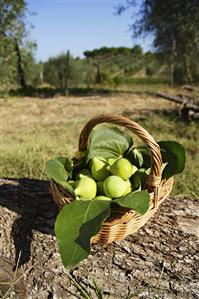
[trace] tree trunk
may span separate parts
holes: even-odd
[[[184,57],[184,61],[185,73],[185,77],[186,83],[191,84],[193,83],[193,80],[191,71],[189,58],[187,54],[185,54]]]
[[[101,71],[100,66],[97,62],[96,65],[96,78],[95,83],[97,84],[101,84],[102,82]]]
[[[71,71],[70,68],[70,53],[68,49],[67,53],[66,62],[66,67],[65,82],[65,89],[68,90],[69,88],[69,79]]]
[[[76,299],[77,288],[70,278],[68,273],[80,283],[91,295],[91,299],[98,298],[94,294],[92,279],[95,279],[105,295],[110,295],[109,299],[124,299],[133,294],[134,298],[147,299],[152,298],[177,299],[185,299],[198,298],[199,294],[199,270],[199,234],[198,230],[199,200],[193,200],[187,197],[180,197],[170,198],[164,201],[159,210],[149,222],[135,234],[120,242],[115,242],[110,245],[94,245],[88,259],[82,262],[70,272],[64,269],[61,261],[53,231],[53,226],[58,210],[51,198],[48,182],[30,179],[0,179],[0,232],[1,236],[0,249],[0,287],[4,296],[10,285],[2,284],[14,280],[14,269],[16,269],[16,281],[9,298],[20,299],[71,299]]]
[[[175,75],[175,68],[176,52],[176,44],[175,39],[172,44],[171,55],[171,86],[173,86],[175,82],[175,78],[173,77],[175,77],[174,73]]]
[[[17,60],[17,68],[19,81],[22,88],[22,89],[26,89],[27,85],[26,86],[25,74],[22,61],[21,53],[17,39],[15,39],[15,49]]]
[[[171,83],[170,81],[172,87],[173,85],[174,87],[174,78],[175,66],[173,61],[172,60],[171,67]]]

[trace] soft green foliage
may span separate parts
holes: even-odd
[[[132,144],[133,142],[131,136],[128,134],[115,127],[107,127],[103,128],[93,130],[90,136],[90,140],[88,152],[88,161],[94,157],[102,157],[107,159],[110,158],[116,158],[123,155],[129,148]]]
[[[46,162],[46,166],[45,169],[47,174],[49,178],[53,179],[55,182],[63,186],[65,190],[74,195],[74,192],[72,186],[67,181],[70,176],[71,176],[72,172],[72,161],[67,158],[63,157],[58,157],[54,159],[52,159]]]
[[[33,48],[35,48],[35,44],[27,40],[27,24],[26,20],[27,8],[26,1],[22,0],[15,1],[3,0],[0,3],[0,71],[0,85],[7,89],[12,85],[20,84],[22,88],[26,88],[26,82],[32,77],[31,73],[35,74],[34,73],[34,68],[36,64],[33,57]]]
[[[56,57],[49,58],[47,62],[45,62],[43,66],[43,70],[44,82],[48,83],[55,87],[60,88],[66,89],[70,87],[71,83],[71,79],[73,78],[73,68],[74,60],[72,56],[70,54],[68,50],[67,53],[63,53],[59,55]]]
[[[132,164],[138,166],[136,167],[140,167],[142,166],[144,161],[142,153],[139,149],[135,148],[131,149],[130,148],[129,154],[128,152],[127,156],[130,160]]]
[[[147,54],[139,54],[136,48],[141,46],[136,46],[132,49],[126,50],[126,53],[119,48],[113,56],[110,52],[91,57],[87,59],[74,58],[69,52],[63,53],[51,58],[44,62],[36,63],[34,56],[35,45],[32,43],[25,43],[20,48],[25,76],[27,84],[38,88],[38,85],[44,86],[48,85],[49,91],[55,89],[53,94],[60,92],[65,95],[73,89],[82,88],[108,88],[114,89],[125,86],[126,87],[131,86],[132,83],[139,84],[143,83],[150,84],[158,84],[169,81],[170,72],[165,72],[165,67],[163,64],[162,59],[158,59],[158,55],[155,53]],[[7,86],[9,87],[11,83],[16,83],[17,78],[16,59],[17,59],[13,43],[9,51],[7,48],[7,53],[11,53],[9,60],[4,60],[5,70],[8,70],[4,77],[8,82]],[[152,66],[153,66],[153,75],[147,73],[147,68]],[[13,65],[14,72],[10,69]],[[140,78],[139,72],[141,72],[141,76]],[[4,44],[8,47],[7,43]],[[6,79],[8,76],[9,80]]]
[[[196,61],[199,51],[199,2],[194,0],[186,0],[182,2],[181,0],[165,1],[150,0],[152,1],[142,0],[138,8],[138,2],[134,0],[129,1],[127,0],[118,7],[118,14],[122,13],[125,9],[133,9],[133,15],[136,14],[131,28],[133,35],[137,37],[144,33],[154,34],[154,46],[164,54],[164,58],[168,57],[167,60],[171,66],[172,82],[180,83],[191,82],[194,80],[194,75],[197,66]]]
[[[8,89],[10,85],[11,84],[15,84],[17,80],[16,60],[16,56],[13,43],[10,38],[4,37],[0,37],[0,86],[2,86],[5,88],[3,89]]]
[[[143,53],[142,47],[139,45],[135,45],[132,50],[132,53],[139,56],[140,55],[144,54]]]
[[[125,54],[123,55],[130,54],[132,50],[130,48],[124,47],[103,47],[101,48],[88,51],[90,50],[88,50],[84,51],[84,55],[88,58],[99,57],[99,56],[112,55]],[[142,52],[142,48],[139,46],[138,45],[139,49],[138,53]],[[135,46],[134,49],[136,48]]]
[[[166,162],[166,166],[164,169],[162,176],[167,179],[168,178],[176,174],[183,172],[184,168],[185,168],[186,156],[185,149],[178,143],[174,141],[163,141],[158,143],[160,147],[161,151],[162,158],[164,163]]]
[[[149,173],[147,173],[146,169],[142,168],[140,168],[140,169],[136,171],[134,175],[132,176],[131,180],[133,185],[135,189],[135,190],[140,189],[145,185],[147,177]]]
[[[72,161],[65,157],[57,157],[57,158],[47,161],[46,166],[46,172],[48,176],[56,181],[56,182],[63,181],[67,180],[71,175],[72,171]]]
[[[105,195],[104,188],[104,183],[102,180],[101,182],[97,182],[97,195]]]
[[[130,208],[135,210],[142,215],[147,212],[148,208],[149,208],[150,198],[149,193],[146,191],[137,191],[132,193],[131,193],[123,197],[121,197],[115,200],[115,202],[119,204],[120,206]]]
[[[177,142],[173,141],[160,141],[158,143],[160,147],[163,161],[165,164],[164,170],[162,176],[165,180],[166,177],[166,179],[179,173],[183,172],[185,166],[186,160],[186,155],[185,150],[183,146]],[[133,164],[138,165],[136,166],[141,167],[150,168],[151,164],[151,160],[149,151],[148,150],[145,146],[141,146],[139,147],[130,149],[130,150],[127,154],[127,156]],[[138,171],[134,177],[134,178],[136,189],[139,184],[138,181],[142,182],[142,175],[138,169]],[[146,169],[143,168],[143,176]]]
[[[135,148],[133,147],[127,152],[126,156],[130,161],[133,165],[135,165],[139,168],[143,167],[145,168],[149,168],[151,165],[151,159],[149,151],[145,145],[143,145]]]
[[[162,59],[158,59],[158,54],[154,53],[142,53],[142,48],[137,44],[133,49],[121,47],[117,48],[109,48],[105,47],[91,51],[86,51],[86,59],[73,58],[70,54],[70,63],[67,65],[67,53],[63,53],[55,57],[51,57],[43,64],[44,70],[44,82],[56,87],[64,89],[65,87],[65,79],[68,78],[68,87],[71,88],[83,87],[90,88],[101,86],[111,87],[115,88],[122,85],[130,85],[135,79],[135,84],[138,79],[148,79],[147,77],[143,78],[134,78],[135,74],[141,72],[146,73],[146,68],[152,64],[154,70],[152,78],[149,78],[149,83],[153,84],[157,82],[163,82],[168,81],[169,76],[161,71],[162,67]]]
[[[60,212],[56,220],[55,227],[55,233],[57,238],[60,251],[63,263],[65,267],[70,268],[88,256],[91,247],[90,242],[91,237],[97,234],[100,229],[102,221],[103,221],[109,216],[110,212],[110,201],[102,200],[77,200],[68,205],[64,206]]]
[[[46,166],[46,172],[49,177],[49,178],[53,178],[56,182],[65,181],[66,179],[67,181],[68,175],[63,164],[61,162],[56,159],[52,159],[52,160],[47,161]]]

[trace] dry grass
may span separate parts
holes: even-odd
[[[10,98],[2,100],[1,107],[1,177],[33,177],[41,179],[46,178],[44,171],[45,163],[48,159],[58,155],[68,155],[72,157],[77,149],[79,134],[85,122],[94,115],[101,113],[116,113],[125,115],[135,119],[153,134],[154,138],[158,140],[165,140],[170,139],[180,141],[188,150],[189,156],[187,168],[183,175],[178,176],[176,186],[175,192],[188,193],[195,195],[199,194],[198,183],[199,173],[195,166],[196,160],[199,158],[196,150],[197,142],[199,138],[198,126],[195,122],[188,126],[181,121],[177,119],[175,114],[166,115],[160,111],[167,109],[176,109],[175,104],[151,96],[131,94],[119,94],[115,95],[80,97],[59,97],[51,99],[27,98]]]

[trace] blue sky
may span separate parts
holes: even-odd
[[[90,50],[104,46],[110,47],[113,46],[122,46],[131,47],[138,41],[133,41],[129,29],[129,24],[131,21],[131,12],[127,11],[121,16],[114,15],[115,7],[124,0],[116,1],[118,0],[44,0],[28,0],[28,10],[37,14],[33,15],[30,20],[34,27],[31,33],[32,39],[36,41],[38,47],[36,53],[36,59],[45,61],[49,57],[54,56],[68,49],[75,57],[78,56],[83,57],[83,52],[86,50]],[[145,50],[150,49],[150,39],[144,39],[146,40],[139,41]]]

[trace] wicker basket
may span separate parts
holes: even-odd
[[[92,130],[97,124],[104,123],[110,123],[125,127],[138,136],[147,146],[150,152],[152,165],[151,167],[151,171],[148,177],[145,189],[149,191],[150,195],[150,206],[148,211],[143,215],[141,215],[132,210],[131,210],[117,206],[112,209],[110,217],[104,222],[99,233],[91,239],[92,243],[103,243],[108,244],[114,241],[123,239],[128,235],[135,233],[139,228],[143,226],[156,211],[158,207],[171,192],[173,184],[173,178],[166,180],[161,180],[162,159],[159,146],[148,132],[137,123],[125,117],[111,114],[102,114],[91,119],[84,127],[80,135],[79,142],[79,149],[78,156],[81,156],[81,152],[84,152],[87,148],[89,136]],[[59,186],[53,181],[51,181],[50,188],[53,198],[60,208],[74,200],[71,195],[66,193],[63,188]],[[75,161],[77,162],[79,158],[75,157]]]

